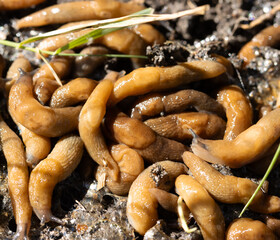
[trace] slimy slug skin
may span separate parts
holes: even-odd
[[[176,192],[183,197],[185,203],[189,209],[200,228],[202,235],[205,240],[224,240],[225,234],[225,224],[223,215],[219,207],[208,193],[203,187],[200,183],[190,176],[186,175],[180,175],[176,180],[175,184],[176,188]]]
[[[242,47],[238,54],[238,57],[244,60],[244,62],[243,66],[246,67],[255,56],[254,51],[254,47],[258,47],[265,46],[275,47],[279,46],[280,38],[280,26],[274,27],[276,26],[269,26],[261,31],[257,34],[246,44]]]
[[[213,163],[223,164],[228,166],[232,168],[239,168],[255,161],[259,159],[275,142],[279,138],[280,134],[280,125],[278,120],[280,117],[280,110],[279,108],[270,112],[256,123],[238,135],[235,139],[231,141],[225,140],[207,140],[200,138],[196,135],[193,139],[191,147],[194,154],[207,161]]]
[[[54,216],[51,211],[51,205],[53,189],[57,183],[67,178],[73,172],[80,162],[83,152],[83,143],[80,137],[73,135],[66,135],[59,140],[51,152],[46,159],[42,160],[32,171],[30,175],[29,188],[29,194],[30,202],[34,212],[41,221],[43,223],[50,221],[54,221],[59,223],[63,223],[62,221]]]
[[[132,184],[128,196],[127,207],[126,212],[129,222],[139,234],[144,235],[149,229],[155,225],[158,218],[157,208],[158,206],[158,201],[154,195],[148,190],[156,188],[163,190],[168,191],[174,186],[174,182],[177,177],[187,171],[187,169],[184,164],[170,161],[163,161],[154,164],[145,169],[136,179]]]
[[[165,93],[167,94],[159,93],[151,93],[139,98],[132,108],[131,113],[131,117],[141,120],[164,113],[179,113],[191,108],[194,108],[198,111],[205,111],[211,113],[217,114],[220,118],[225,118],[225,112],[221,104],[220,104],[214,99],[202,92],[191,89],[186,89],[171,93]]]
[[[53,108],[60,108],[72,106],[80,102],[86,101],[89,97],[95,87],[97,86],[98,82],[94,80],[87,78],[77,78],[70,81],[62,86],[58,88],[54,91],[50,100],[50,106]]]
[[[14,83],[18,80],[20,76],[20,71],[17,69],[20,69],[25,72],[31,72],[33,68],[32,68],[31,64],[27,58],[22,55],[19,55],[13,62],[9,68],[7,72],[6,77],[9,81],[6,82],[5,85],[6,92],[9,93],[10,90]]]
[[[113,194],[120,195],[126,195],[129,191],[130,187],[133,182],[137,177],[144,169],[144,160],[136,151],[129,147],[123,144],[118,144],[110,146],[110,152],[113,158],[119,166],[120,172],[120,178],[116,181],[113,180],[109,174],[106,178],[106,185],[110,190]],[[107,173],[105,168],[99,165],[95,176],[98,182],[102,180],[102,175]]]
[[[119,143],[125,144],[132,148],[136,151],[149,163],[153,163],[166,160],[166,159],[174,161],[182,161],[182,157],[183,152],[187,150],[187,147],[181,143],[161,136],[157,134],[149,127],[139,120],[130,118],[125,114],[121,112],[116,112],[112,111],[105,117],[105,124],[107,128],[108,132],[113,140]]]
[[[120,2],[113,0],[96,0],[94,1],[85,1],[69,2],[53,5],[44,9],[40,10],[25,17],[17,21],[17,28],[35,27],[47,25],[87,20],[97,20],[120,17],[123,16],[128,15],[141,10],[145,7],[132,1],[126,3]],[[22,2],[18,0],[16,0],[11,1]],[[38,3],[41,0],[37,0]],[[8,2],[7,0],[4,2]],[[1,4],[0,7],[1,10]]]
[[[81,106],[74,107],[60,108],[52,108],[43,106],[34,98],[33,91],[33,85],[32,78],[31,74],[22,72],[21,76],[13,86],[10,91],[8,104],[10,113],[16,121],[33,132],[39,135],[47,137],[54,137],[61,136],[76,129],[78,125],[78,116],[81,110]]]
[[[27,8],[32,6],[35,5],[39,4],[45,1],[46,0],[1,0],[0,3],[0,11],[16,10],[21,9]]]
[[[113,106],[125,98],[129,96],[133,96],[146,94],[154,91],[165,90],[180,86],[181,85],[185,85],[190,83],[196,81],[209,78],[213,78],[220,75],[226,71],[226,68],[221,64],[217,62],[213,61],[194,61],[190,62],[181,63],[175,66],[169,67],[151,67],[139,68],[126,75],[122,77],[114,84],[114,88],[113,92],[110,97],[109,101],[109,105]]]
[[[119,176],[119,168],[116,162],[112,157],[109,151],[107,146],[102,132],[100,126],[106,112],[106,104],[109,97],[112,91],[113,87],[113,83],[119,76],[117,72],[111,72],[106,75],[104,79],[100,81],[91,94],[84,105],[81,111],[79,118],[79,125],[78,127],[80,135],[91,158],[99,165],[108,168],[108,173],[115,182]]]
[[[160,117],[146,120],[144,123],[161,136],[179,141],[183,141],[187,139],[192,139],[192,135],[188,129],[191,129],[198,135],[203,138],[210,139],[222,139],[226,128],[226,124],[224,120],[216,115],[204,112],[184,112],[186,113],[171,114],[164,117]]]
[[[274,240],[278,239],[267,225],[260,221],[247,218],[240,218],[233,221],[228,228],[226,234],[226,240],[246,239],[247,240]]]
[[[253,119],[253,110],[251,105],[245,94],[239,86],[235,85],[231,85],[224,87],[218,92],[217,96],[217,100],[224,108],[226,113],[227,119],[227,123],[226,130],[224,136],[224,140],[228,140],[230,141],[234,139],[241,133],[252,125]]]
[[[12,203],[14,215],[17,226],[17,230],[15,235],[13,239],[27,239],[28,233],[30,228],[31,222],[32,209],[30,204],[28,191],[29,175],[28,167],[26,161],[25,153],[23,144],[19,137],[12,131],[0,116],[0,141],[3,152],[7,162],[8,170],[8,183],[9,193]]]

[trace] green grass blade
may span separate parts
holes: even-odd
[[[242,210],[239,216],[239,219],[242,216],[245,211],[249,206],[252,202],[254,198],[260,189],[272,170],[275,164],[276,163],[280,153],[280,143],[279,145],[270,164],[266,172],[258,186],[254,193],[248,201],[247,203]]]

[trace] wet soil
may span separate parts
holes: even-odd
[[[269,47],[256,49],[256,57],[250,64],[246,70],[241,69],[241,62],[236,56],[241,47],[263,28],[273,24],[280,24],[280,12],[263,21],[258,25],[250,29],[242,29],[240,24],[246,24],[264,14],[277,4],[277,1],[257,0],[215,0],[211,1],[201,0],[145,0],[145,6],[154,8],[158,13],[172,13],[189,8],[206,4],[210,4],[211,9],[202,16],[193,16],[154,24],[166,37],[169,41],[163,46],[152,46],[147,48],[148,65],[155,65],[166,66],[173,65],[177,62],[193,59],[210,59],[213,52],[230,59],[234,66],[235,72],[234,77],[227,81],[239,85],[247,94],[254,108],[256,121],[258,119],[260,107],[264,105],[274,109],[277,101],[271,94],[274,87],[272,82],[280,77],[279,69],[280,51]],[[93,177],[93,173],[96,166],[86,154],[80,165],[70,177],[56,186],[53,196],[52,212],[68,224],[61,226],[51,222],[41,226],[36,216],[32,216],[32,224],[29,236],[31,240],[47,239],[142,239],[128,223],[125,211],[126,197],[121,197],[111,194],[106,188],[96,191],[97,184]],[[0,14],[0,39],[19,41],[43,31],[48,31],[54,27],[49,27],[23,30],[19,32],[13,28],[14,20],[32,12],[58,2],[65,2],[65,0],[50,0],[32,9],[22,10]],[[7,167],[2,152],[0,152],[0,239],[11,239],[16,229],[15,221],[12,212],[11,202],[8,195],[7,178]],[[160,209],[159,221],[156,226],[149,230],[143,238],[148,239],[202,239],[199,229],[190,235],[182,231],[177,222],[177,216]],[[216,164],[217,169],[224,174],[246,177],[259,181],[262,176],[253,173],[246,167],[234,170]],[[238,216],[244,206],[220,204],[227,225]],[[280,196],[280,184],[279,168],[275,168],[269,177],[269,194]],[[110,69],[131,71],[131,64],[113,58],[108,61],[105,68]],[[0,46],[0,52],[7,61],[6,71],[18,54],[19,50]],[[24,55],[28,56],[33,66],[37,66],[41,63],[31,52],[21,51]],[[244,216],[256,219],[263,219],[264,215],[246,211]],[[201,86],[194,85],[191,87],[202,89],[209,92],[217,87],[212,84]],[[2,95],[1,110],[6,120],[9,120],[4,99]],[[93,77],[99,80],[105,73],[104,68]],[[191,220],[190,226],[196,226],[195,220]],[[10,126],[17,131],[14,125],[9,121]],[[278,213],[274,216],[280,217]]]

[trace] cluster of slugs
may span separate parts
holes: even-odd
[[[272,217],[272,213],[280,212],[280,198],[259,191],[250,206],[250,210],[268,216],[264,222],[247,218],[236,219],[227,227],[218,202],[229,204],[246,204],[256,189],[258,185],[250,179],[223,175],[210,164],[222,164],[234,169],[249,165],[252,171],[261,171],[271,158],[272,151],[279,142],[280,130],[280,109],[276,108],[266,112],[255,122],[252,105],[241,87],[229,83],[228,79],[235,77],[234,67],[227,58],[214,54],[206,60],[185,61],[173,66],[145,66],[145,59],[131,58],[133,70],[127,74],[109,70],[102,80],[97,81],[87,77],[107,61],[107,57],[101,56],[112,51],[134,55],[145,55],[146,47],[155,44],[163,44],[166,40],[163,34],[148,23],[108,33],[80,49],[68,50],[68,53],[78,52],[97,56],[74,57],[70,56],[54,56],[49,63],[63,83],[58,83],[48,65],[44,64],[35,71],[28,59],[21,55],[5,70],[5,59],[1,58],[0,72],[7,80],[1,82],[1,90],[5,97],[10,118],[17,125],[20,135],[9,127],[5,116],[0,117],[0,141],[8,168],[9,190],[17,227],[14,239],[27,239],[33,211],[43,224],[51,220],[64,225],[62,220],[54,216],[51,210],[52,195],[55,185],[70,176],[82,159],[85,150],[97,164],[95,176],[100,188],[106,186],[113,194],[127,196],[127,219],[137,233],[143,235],[156,224],[158,217],[158,205],[176,214],[179,197],[184,199],[184,215],[189,220],[194,218],[205,240],[264,239],[279,239],[280,220]],[[55,24],[64,24],[62,28],[84,23],[89,20],[120,17],[142,10],[144,6],[131,1],[125,3],[112,0],[97,0],[57,4],[38,11],[17,21],[17,29]],[[254,57],[254,47],[279,45],[280,27],[271,26],[263,30],[240,50],[238,57],[244,60],[243,69]],[[37,46],[40,50],[54,51],[91,30],[85,29],[44,39]],[[4,1],[0,3],[0,10],[5,11],[26,8],[45,0]],[[216,83],[215,91],[208,92],[190,87],[194,82],[203,85],[206,81]],[[67,80],[71,72],[72,80]]]

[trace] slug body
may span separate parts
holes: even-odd
[[[275,109],[259,120],[257,123],[241,133],[232,141],[222,140],[206,140],[196,137],[193,140],[191,147],[194,153],[195,154],[205,160],[212,163],[224,164],[232,168],[238,168],[253,162],[261,157],[273,144],[280,136],[280,125],[278,120],[280,117],[280,109]]]
[[[193,214],[194,218],[198,224],[202,233],[203,238],[206,240],[224,240],[225,231],[225,227],[224,218],[222,213],[219,207],[205,189],[194,179],[190,176],[184,175],[180,175],[176,180],[175,184],[177,193],[183,197],[184,201],[192,214]]]
[[[33,168],[37,165],[39,161],[45,158],[49,153],[51,149],[51,143],[50,138],[42,136],[39,135],[31,131],[20,124],[18,122],[18,128],[20,129],[20,133],[22,137],[22,140],[25,146],[26,156],[26,161],[28,165],[29,166]]]
[[[233,221],[228,228],[226,234],[226,240],[234,240],[238,239],[251,240],[276,240],[277,238],[274,234],[264,223],[260,221],[247,218],[241,218]]]
[[[46,0],[1,0],[0,3],[0,11],[14,10],[26,8],[31,7],[31,6],[39,4],[45,1]]]
[[[95,87],[97,86],[98,82],[88,78],[77,78],[75,79],[70,81],[64,85],[55,90],[53,94],[52,95],[50,102],[50,106],[54,108],[59,108],[71,106],[80,102],[85,101],[87,100]]]
[[[23,70],[25,72],[30,72],[32,71],[32,67],[28,59],[26,58],[22,55],[19,55],[14,61],[9,68],[6,75],[6,79],[11,79],[5,84],[6,92],[9,92],[13,84],[19,79],[20,75],[19,68]]]
[[[132,30],[143,39],[149,45],[159,44],[163,44],[165,41],[165,37],[156,29],[150,24],[140,24],[133,27]]]
[[[3,120],[0,115],[0,141],[3,152],[7,162],[8,168],[8,180],[9,194],[12,202],[13,210],[17,227],[17,231],[13,239],[26,239],[30,228],[31,222],[32,209],[30,204],[28,191],[29,173],[27,163],[26,163],[24,147],[20,139],[8,126]]]
[[[144,159],[151,163],[165,160],[182,161],[181,155],[187,148],[183,144],[178,142],[158,135],[149,127],[139,120],[130,118],[126,115],[121,112],[106,115],[105,124],[114,141],[125,144],[137,151]]]
[[[118,73],[112,72],[106,75],[104,79],[100,82],[93,91],[90,96],[87,100],[82,109],[79,118],[79,127],[78,125],[80,135],[91,158],[100,165],[108,168],[108,173],[111,175],[112,179],[117,180],[119,172],[119,168],[117,164],[110,154],[101,130],[100,125],[106,112],[106,104],[109,97],[112,91],[113,87],[113,83],[118,77]]]
[[[217,101],[225,108],[227,119],[227,125],[224,137],[224,140],[232,140],[242,132],[248,128],[252,125],[253,115],[253,111],[251,105],[249,101],[246,97],[242,89],[235,85],[232,85],[224,87],[218,93]]]
[[[85,77],[92,73],[107,60],[107,56],[77,56],[75,60],[75,72],[74,74],[79,77]],[[110,51],[106,48],[101,46],[91,46],[84,48],[80,53],[80,54],[91,55],[102,55],[110,53],[108,52]]]
[[[147,120],[145,123],[148,126],[158,134],[161,136],[172,139],[182,141],[188,139],[193,139],[189,129],[192,129],[195,133],[201,137],[208,139],[220,139],[223,137],[226,125],[225,121],[216,115],[200,112],[188,112],[186,113],[171,114],[165,117],[161,117]]]
[[[204,79],[211,78],[218,76],[226,71],[226,70],[222,64],[212,61],[194,61],[179,64],[175,66],[169,67],[151,67],[141,68],[137,69],[126,75],[117,80],[114,85],[114,89],[112,95],[110,96],[109,103],[111,105],[115,105],[126,97],[145,94],[154,91],[164,90],[176,87],[181,85],[186,84]]]
[[[225,112],[221,104],[216,101],[205,93],[190,89],[186,89],[174,93],[168,94],[163,94],[155,93],[149,94],[141,98],[137,102],[134,106],[131,112],[131,117],[141,120],[145,118],[155,116],[161,113],[178,113],[192,107],[199,111],[205,111],[209,112],[214,113],[223,118],[225,118]]]
[[[183,155],[183,159],[184,163],[188,166],[196,180],[206,189],[213,198],[221,202],[231,204],[237,203],[241,203],[245,205],[249,200],[255,191],[257,189],[258,185],[249,179],[232,176],[227,176],[223,175],[206,162],[201,159],[190,152],[185,152]],[[265,194],[259,190],[253,201],[250,205],[249,208],[254,211],[262,213],[272,213],[280,211],[280,199],[275,196],[270,196]]]
[[[275,27],[273,26],[269,26],[254,36],[251,41],[250,41],[242,47],[238,54],[239,58],[243,59],[244,61],[244,66],[248,65],[251,60],[255,57],[254,51],[254,47],[266,46],[275,47],[279,46],[280,38],[280,26]]]
[[[136,179],[131,186],[128,196],[127,207],[126,211],[129,223],[133,226],[136,231],[142,235],[148,230],[155,225],[158,218],[157,209],[158,205],[158,201],[154,196],[149,190],[150,189],[157,188],[162,190],[169,191],[174,184],[176,177],[186,172],[186,168],[184,164],[168,161],[163,161],[152,165],[145,169]]]
[[[144,169],[144,162],[141,156],[134,150],[123,144],[111,145],[110,152],[113,158],[117,163],[119,167],[120,171],[120,177],[118,181],[114,181],[109,175],[106,179],[106,185],[110,190],[113,194],[122,195],[126,195],[129,191],[130,187],[133,182],[137,177]],[[102,175],[102,174],[106,174],[106,170],[103,166],[99,166],[96,174],[96,178],[98,182]]]
[[[123,16],[128,15],[141,10],[145,7],[141,6],[132,2],[124,3],[112,0],[97,0],[95,1],[83,1],[63,3],[51,6],[44,9],[40,10],[21,19],[17,23],[17,28],[32,27],[44,26],[44,25],[70,22],[86,20],[103,19],[114,18]]]
[[[42,106],[33,96],[33,89],[32,78],[30,74],[24,73],[12,87],[9,96],[9,109],[10,113],[16,121],[36,134],[48,137],[54,137],[61,136],[68,132],[72,131],[76,129],[78,125],[78,116],[80,112],[81,108],[80,106],[57,109]]]
[[[42,223],[50,221],[56,221],[60,223],[62,222],[51,214],[51,203],[53,190],[56,184],[61,181],[67,178],[74,170],[78,165],[81,159],[83,152],[83,143],[80,137],[72,135],[66,135],[59,140],[51,152],[46,159],[42,160],[32,171],[30,176],[29,189],[29,195],[32,208],[35,213]]]

